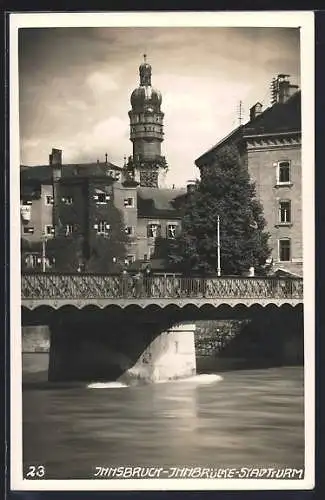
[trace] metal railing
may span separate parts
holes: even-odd
[[[214,278],[159,276],[141,279],[135,279],[130,276],[123,277],[110,275],[86,274],[24,273],[21,280],[21,299],[64,299],[68,300],[93,299],[178,299],[182,298],[211,299],[220,298],[231,299],[303,299],[303,282],[302,278],[255,277],[251,278],[243,277],[220,277]]]

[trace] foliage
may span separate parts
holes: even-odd
[[[109,210],[109,214],[106,214],[107,222],[111,227],[106,235],[97,234],[94,230],[84,235],[79,231],[68,236],[60,234],[47,242],[47,254],[53,256],[55,260],[55,270],[62,272],[75,272],[79,269],[87,272],[110,273],[118,272],[122,269],[126,255],[126,247],[129,240],[125,230],[120,211],[112,205]]]
[[[254,184],[250,181],[249,174],[240,157],[236,147],[225,147],[217,154],[214,165],[204,173],[194,192],[187,195],[183,204],[182,233],[171,243],[169,251],[169,259],[177,267],[186,272],[198,270],[202,272],[215,272],[217,266],[216,239],[217,215],[220,219],[221,267],[223,275],[233,275],[245,273],[253,265],[257,273],[262,273],[264,264],[270,253],[268,242],[269,235],[264,230],[266,223],[261,205],[256,197]]]

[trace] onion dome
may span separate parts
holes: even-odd
[[[134,90],[131,95],[131,103],[133,111],[160,111],[161,101],[162,103],[162,97],[160,91],[152,87],[151,82],[151,78],[152,68],[150,64],[146,60],[146,55],[144,55],[144,61],[139,67],[140,83],[139,87]]]

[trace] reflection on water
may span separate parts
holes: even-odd
[[[222,377],[213,374],[196,376],[188,380],[142,386],[126,387],[119,383],[93,384],[86,387],[55,388],[44,390],[31,387],[23,392],[24,430],[24,464],[44,464],[47,471],[47,478],[91,478],[95,466],[130,465],[180,466],[189,465],[230,467],[251,466],[275,466],[302,467],[304,455],[303,380],[303,368],[291,367],[222,373]]]

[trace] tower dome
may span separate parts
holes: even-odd
[[[134,90],[131,95],[131,105],[133,110],[138,111],[160,111],[161,101],[162,103],[162,97],[160,91],[151,86],[151,81],[152,67],[146,60],[146,55],[144,55],[144,62],[139,65],[140,84],[139,87]]]
[[[131,95],[131,100],[130,98],[132,109],[136,111],[160,111],[160,108],[162,100],[161,93],[156,89],[150,86],[140,86],[134,90]]]

